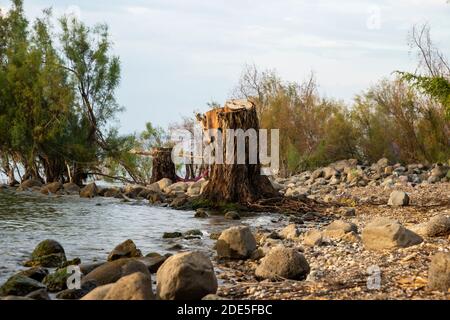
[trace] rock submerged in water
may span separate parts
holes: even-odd
[[[37,290],[44,289],[47,287],[45,285],[35,280],[25,276],[21,275],[15,275],[8,279],[0,288],[0,297],[11,296],[24,296]]]
[[[386,218],[377,218],[368,224],[362,231],[362,240],[366,249],[373,250],[377,250],[392,249],[402,247],[407,247],[419,244],[424,240],[420,236],[404,227],[397,221]]]
[[[23,264],[28,267],[33,267],[40,266],[50,268],[56,268],[60,267],[67,261],[64,249],[61,244],[54,240],[44,240],[35,248],[32,254],[32,259]]]
[[[304,256],[296,250],[291,248],[287,248],[283,246],[276,246],[270,250],[266,256],[262,259],[260,264],[255,271],[255,275],[259,278],[274,280],[279,280],[280,278],[296,280],[304,280],[310,271],[310,267]]]
[[[63,187],[64,191],[68,194],[79,194],[80,190],[80,188],[77,184],[73,183],[67,183],[63,185]]]
[[[155,298],[152,288],[152,281],[149,273],[136,272],[121,278],[116,282],[99,287],[93,290],[82,298],[81,300],[154,300]]]
[[[216,246],[217,254],[219,258],[242,259],[246,259],[250,257],[253,252],[256,248],[256,241],[249,227],[245,226],[236,226],[223,231],[217,241]]]
[[[445,253],[441,252],[433,256],[431,262],[429,269],[428,284],[428,288],[431,290],[446,292],[450,289],[450,253]]]
[[[234,211],[230,211],[226,213],[224,217],[226,218],[224,219],[231,220],[240,220],[241,218],[238,212]]]
[[[41,193],[46,194],[55,194],[62,189],[63,189],[63,186],[61,182],[54,182],[44,185],[41,189]]]
[[[108,259],[108,261],[112,261],[124,258],[129,258],[142,257],[142,255],[141,251],[137,248],[134,242],[130,239],[129,239],[115,247],[113,251],[109,254]]]
[[[215,294],[217,290],[218,285],[213,266],[210,260],[205,254],[198,252],[186,252],[169,257],[159,269],[157,273],[157,295],[159,299],[166,300],[199,300],[209,294]]]

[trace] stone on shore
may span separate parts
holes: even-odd
[[[443,215],[439,215],[432,218],[427,222],[415,226],[410,229],[415,232],[422,236],[427,237],[435,237],[446,236],[450,235],[450,217]]]
[[[382,250],[387,249],[402,248],[420,244],[423,240],[420,236],[404,227],[397,221],[386,218],[377,218],[368,224],[362,231],[362,240],[366,249],[373,250]]]
[[[137,272],[123,277],[116,282],[115,283],[102,286],[95,289],[83,297],[81,300],[150,300],[154,300],[155,298],[152,288],[152,283],[150,274],[146,273]]]
[[[46,289],[40,289],[35,291],[34,291],[26,295],[26,298],[29,298],[35,300],[47,301],[51,299]]]
[[[438,253],[432,257],[431,262],[429,269],[428,284],[428,288],[431,290],[446,292],[450,289],[450,253],[446,253],[440,252],[442,253]]]
[[[345,238],[346,234],[351,233],[352,233],[356,234],[358,230],[356,225],[342,220],[336,220],[331,223],[331,224],[327,226],[323,232],[323,235],[329,238],[339,240]]]
[[[186,252],[169,257],[159,269],[157,273],[157,296],[163,300],[199,300],[209,294],[215,294],[218,288],[218,285],[213,266],[210,260],[205,254],[198,252]]]
[[[390,197],[388,203],[389,206],[399,207],[400,206],[405,206],[409,205],[410,200],[408,195],[406,192],[400,191],[396,190],[398,191],[393,191],[390,195]]]
[[[241,218],[238,212],[234,211],[230,211],[225,214],[225,219],[230,220],[240,220]]]
[[[43,185],[41,181],[34,179],[30,179],[23,181],[19,186],[18,191],[23,191],[34,188],[39,188]]]
[[[16,274],[21,275],[33,279],[39,282],[43,282],[41,281],[49,274],[48,270],[42,267],[34,267],[29,269],[21,271],[18,273]]]
[[[282,230],[281,230],[279,234],[281,237],[282,238],[288,240],[295,240],[299,238],[300,233],[298,229],[295,224],[290,224]]]
[[[228,229],[223,231],[217,241],[216,246],[217,253],[219,258],[246,259],[250,257],[252,253],[256,248],[256,241],[249,227],[245,226],[238,226],[236,227],[232,227]]]
[[[129,259],[121,259],[106,263],[98,267],[88,274],[82,279],[82,283],[91,282],[99,286],[100,286],[116,282],[118,280],[124,276],[137,272],[141,272],[145,274],[150,274],[147,267],[143,263],[131,258]]]
[[[63,186],[65,193],[70,194],[79,194],[80,190],[80,188],[77,184],[73,183],[67,183],[63,185]]]
[[[99,191],[98,188],[95,183],[90,183],[92,184],[89,184],[80,190],[80,197],[83,198],[93,198],[97,196]]]
[[[109,254],[108,259],[108,261],[112,261],[124,258],[129,258],[142,257],[142,255],[141,251],[137,248],[134,242],[130,239],[129,239],[115,247],[113,251]]]
[[[35,280],[25,276],[21,275],[15,275],[8,279],[0,288],[0,297],[11,296],[25,296],[30,293],[41,289],[45,289],[46,287],[45,285]]]
[[[305,279],[310,272],[310,268],[308,263],[303,255],[294,249],[281,246],[276,246],[270,250],[266,256],[262,259],[260,265],[256,268],[255,275],[259,278],[274,280],[284,279],[301,280]]]
[[[162,264],[167,260],[170,255],[164,255],[164,256],[157,254],[159,255],[148,256],[136,259],[138,260],[136,261],[142,262],[147,268],[151,274],[152,274],[156,273]]]
[[[63,189],[63,186],[61,182],[52,182],[54,183],[50,183],[43,186],[41,190],[41,193],[46,194],[55,194],[62,189]]]
[[[321,231],[316,229],[311,229],[313,230],[309,230],[304,234],[303,239],[303,244],[306,246],[311,247],[320,246],[323,242],[323,236]]]
[[[206,209],[200,208],[198,209],[197,209],[194,217],[197,218],[208,218],[209,216],[209,215]]]

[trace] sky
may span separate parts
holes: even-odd
[[[184,116],[191,116],[194,110],[207,111],[206,103],[213,100],[223,104],[237,83],[245,64],[254,64],[262,70],[274,68],[283,79],[290,81],[302,81],[313,71],[316,76],[321,94],[351,103],[354,96],[396,70],[414,70],[417,58],[408,46],[408,37],[414,24],[429,23],[434,41],[444,53],[450,54],[450,3],[444,0],[264,0],[80,0],[25,0],[26,11],[30,18],[38,16],[44,8],[53,7],[55,15],[74,14],[90,25],[102,22],[109,24],[114,46],[114,53],[120,56],[122,67],[122,81],[117,93],[118,102],[127,110],[119,116],[121,133],[141,132],[148,121],[164,127]],[[0,0],[0,7],[8,7],[8,0]]]

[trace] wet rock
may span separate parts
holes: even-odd
[[[221,232],[212,232],[210,235],[210,239],[214,240],[218,240],[220,238],[221,234]]]
[[[282,230],[281,230],[279,234],[280,234],[281,238],[288,240],[295,240],[299,238],[300,233],[295,224],[290,224]]]
[[[405,206],[409,205],[409,201],[410,201],[409,197],[407,193],[402,191],[393,191],[390,196],[388,203],[389,206]]]
[[[429,237],[435,237],[446,236],[450,235],[450,217],[443,215],[439,215],[432,218],[427,222],[415,226],[410,229],[422,236]]]
[[[53,293],[61,291],[67,289],[67,280],[71,275],[72,274],[68,272],[67,268],[60,268],[62,269],[57,269],[54,273],[50,274],[44,278],[43,282],[47,287],[48,291]]]
[[[173,208],[180,208],[186,204],[187,202],[188,201],[186,196],[182,195],[177,197],[170,203],[170,206]]]
[[[128,186],[130,187],[126,188],[124,195],[129,198],[132,199],[137,199],[141,193],[143,193],[141,197],[143,198],[147,198],[143,195],[147,195],[148,197],[149,191],[146,191],[144,187],[142,186]]]
[[[373,250],[391,249],[401,247],[407,247],[419,244],[423,241],[421,237],[415,233],[403,227],[399,222],[385,218],[377,218],[368,224],[362,231],[362,240],[366,249]]]
[[[208,218],[209,216],[209,215],[206,209],[199,208],[201,209],[197,209],[194,217],[197,218]]]
[[[234,211],[230,211],[225,214],[225,219],[232,220],[240,220],[241,218],[238,212]]]
[[[59,267],[64,264],[67,260],[66,259],[65,252],[62,246],[57,241],[53,240],[44,240],[35,248],[32,254],[32,259],[24,264],[27,266],[32,267],[39,266],[51,268],[55,268]]]
[[[164,255],[164,256],[157,254],[159,255],[148,256],[136,259],[138,260],[138,261],[143,263],[152,274],[156,273],[160,267],[167,259],[170,255]]]
[[[211,301],[216,300],[229,300],[229,299],[222,297],[219,296],[215,294],[209,294],[202,298],[202,300],[208,301],[207,300]]]
[[[65,300],[79,300],[97,287],[94,283],[90,282],[86,282],[81,284],[81,288],[79,289],[67,289],[60,292],[56,295],[57,300],[58,299]]]
[[[127,258],[142,257],[142,253],[141,252],[136,246],[134,242],[130,239],[129,239],[115,247],[115,249],[110,253],[108,257],[108,261],[112,261],[124,258]]]
[[[322,232],[316,229],[311,229],[313,230],[309,230],[304,234],[303,239],[303,243],[304,245],[309,247],[320,246],[323,242],[323,237]]]
[[[120,189],[116,188],[103,188],[99,193],[99,195],[108,198],[115,198],[121,194],[121,193]]]
[[[80,190],[80,197],[83,198],[93,198],[97,196],[98,194],[98,188],[95,183],[90,183],[92,184],[89,184]]]
[[[99,262],[97,263],[91,263],[81,264],[79,265],[81,273],[85,275],[86,275],[91,272],[95,269],[106,263],[104,262]]]
[[[23,276],[28,277],[39,282],[43,282],[42,281],[48,274],[48,270],[42,267],[35,267],[19,272],[18,275],[22,275]]]
[[[163,235],[163,239],[170,239],[179,238],[183,237],[183,234],[180,232],[165,232]]]
[[[46,289],[40,289],[35,291],[34,291],[26,295],[26,298],[29,298],[35,300],[47,301],[51,299]]]
[[[41,193],[46,194],[56,194],[59,190],[63,189],[63,186],[61,182],[55,182],[53,183],[49,183],[42,187],[41,192]]]
[[[159,192],[152,192],[148,194],[147,201],[148,199],[149,203],[154,204],[163,203],[165,201],[165,197]]]
[[[43,185],[41,181],[34,179],[28,179],[30,180],[26,180],[21,183],[18,189],[19,191],[23,191],[29,189],[31,189],[35,187],[39,188]]]
[[[298,280],[305,279],[309,272],[310,268],[308,263],[303,255],[294,249],[281,246],[277,246],[270,250],[268,254],[261,260],[261,264],[256,268],[255,275],[259,278],[274,280],[279,280],[280,278]]]
[[[203,232],[201,230],[195,229],[194,230],[190,230],[184,233],[184,238],[187,239],[191,239],[196,238],[198,239],[202,237],[203,236]]]
[[[64,191],[68,194],[79,194],[80,190],[80,188],[77,184],[73,183],[67,183],[63,185]]]
[[[8,301],[6,300],[11,301],[31,301],[35,300],[27,297],[19,296],[13,296],[9,295],[11,296],[5,296],[5,297],[0,299],[1,300]]]
[[[228,229],[222,232],[216,244],[216,248],[217,252],[219,258],[244,259],[248,258],[256,248],[256,241],[249,227],[243,226],[236,226]]]
[[[43,289],[47,288],[43,284],[35,280],[22,275],[15,275],[7,280],[7,282],[3,284],[0,288],[0,296],[4,297],[5,296],[25,296],[28,294],[37,290]]]
[[[136,272],[120,279],[115,283],[96,288],[81,299],[82,300],[154,300],[155,298],[152,289],[152,283],[150,274],[146,273]]]
[[[173,256],[167,259],[157,272],[157,296],[163,300],[199,300],[209,294],[215,294],[217,290],[218,285],[213,266],[210,260],[205,254],[198,252],[185,252]]]
[[[124,276],[131,274],[136,272],[149,273],[148,269],[145,264],[134,259],[121,259],[110,262],[108,262],[90,272],[82,279],[82,283],[91,282],[99,286],[109,284],[115,282]]]
[[[450,289],[450,253],[446,253],[440,252],[442,253],[438,253],[432,257],[431,262],[429,269],[428,284],[428,288],[431,290],[446,292]]]

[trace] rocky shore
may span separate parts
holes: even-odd
[[[279,215],[272,225],[256,228],[242,224],[211,235],[216,241],[214,248],[208,248],[203,252],[178,252],[172,255],[140,252],[132,240],[128,240],[111,250],[107,261],[91,264],[77,258],[69,261],[63,247],[55,240],[46,240],[40,243],[23,264],[29,268],[16,274],[0,287],[0,295],[6,299],[114,299],[300,299],[450,299],[450,173],[448,165],[438,164],[430,166],[419,164],[403,166],[399,164],[391,165],[386,158],[374,164],[362,165],[355,160],[345,160],[311,172],[304,172],[286,179],[276,178],[271,182],[284,196],[299,199],[310,199],[322,204],[318,210],[300,214],[288,213]],[[203,180],[195,183],[174,183],[164,179],[150,186],[127,186],[123,188],[100,188],[93,183],[80,190],[77,185],[56,183],[43,186],[37,181],[26,181],[17,187],[18,192],[31,191],[54,195],[75,194],[89,199],[98,196],[123,198],[123,202],[146,198],[150,204],[192,210],[193,204],[208,182]],[[66,289],[72,265],[78,265],[82,274],[81,289]],[[166,233],[164,238],[203,237],[201,232],[194,230],[188,234]],[[228,219],[239,220],[241,213],[237,207],[224,212]],[[195,216],[200,219],[208,219],[210,208],[196,208]]]

